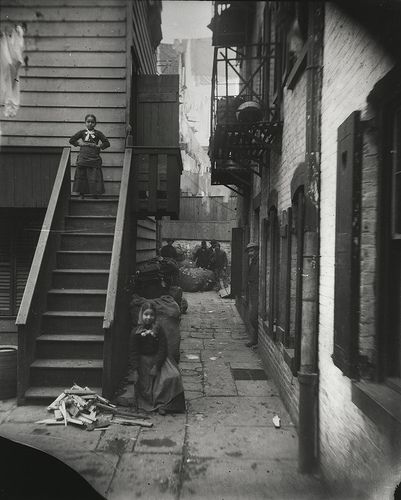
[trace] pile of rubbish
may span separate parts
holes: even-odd
[[[130,412],[121,410],[109,401],[96,393],[87,387],[83,388],[75,384],[69,389],[65,389],[47,408],[48,412],[53,413],[53,417],[35,422],[38,424],[53,425],[62,425],[66,426],[70,424],[84,428],[89,431],[98,430],[106,430],[112,424],[117,424],[131,426],[152,427],[153,423],[149,421],[146,415],[135,414]]]
[[[216,281],[215,275],[213,271],[200,268],[193,267],[190,265],[186,266],[180,266],[180,284],[184,292],[192,292],[205,291],[212,290],[215,285]]]
[[[156,257],[138,265],[136,273],[130,278],[129,293],[148,299],[155,299],[164,296],[171,296],[178,305],[182,314],[185,314],[188,308],[188,304],[182,293],[183,289],[179,286],[180,274],[179,267],[174,259],[160,257]]]

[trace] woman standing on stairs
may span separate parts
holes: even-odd
[[[79,193],[82,199],[86,193],[95,196],[95,198],[105,192],[102,172],[101,167],[102,163],[100,151],[110,147],[110,143],[103,133],[95,129],[97,121],[93,114],[88,114],[85,118],[86,129],[81,130],[74,134],[69,141],[73,146],[80,146],[80,151],[77,160],[76,168],[73,187],[73,191]]]

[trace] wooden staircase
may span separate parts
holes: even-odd
[[[51,287],[47,292],[47,307],[42,315],[41,332],[36,339],[34,360],[29,366],[29,387],[25,393],[25,399],[28,404],[48,401],[56,397],[65,388],[75,383],[89,386],[101,394],[102,390],[104,333],[102,328],[103,322],[118,202],[117,197],[102,197],[98,199],[79,199],[71,196],[60,243],[56,258],[56,266],[53,270]]]

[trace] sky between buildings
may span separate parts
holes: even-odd
[[[212,16],[212,2],[204,0],[180,0],[164,0],[162,3],[162,28],[163,38],[162,43],[171,43],[176,39],[210,38],[212,33],[207,27],[211,20]]]

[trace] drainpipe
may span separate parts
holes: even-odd
[[[320,251],[319,226],[320,191],[321,126],[321,103],[323,48],[324,2],[310,2],[309,7],[307,73],[306,130],[305,183],[304,187],[305,203],[304,249],[303,262],[301,345],[300,368],[298,373],[299,387],[299,435],[298,468],[301,473],[311,473],[316,470],[318,454],[318,331],[319,277],[319,255]]]

